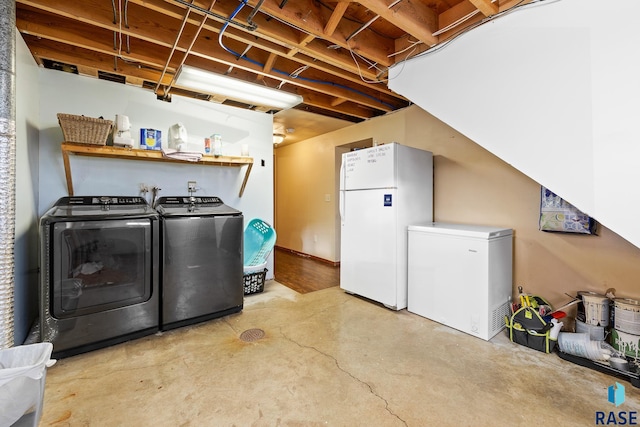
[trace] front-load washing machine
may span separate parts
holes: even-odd
[[[243,217],[242,212],[224,204],[219,197],[160,197],[155,206],[160,215],[162,226],[161,248],[162,268],[161,329],[166,330],[188,325],[241,311],[243,307],[244,295],[243,260]]]

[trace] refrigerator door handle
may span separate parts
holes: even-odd
[[[339,212],[341,220],[344,224],[344,203],[345,191],[344,166],[344,162],[345,161],[341,162],[340,171],[340,175],[339,206]]]

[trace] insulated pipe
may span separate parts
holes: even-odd
[[[14,346],[14,250],[15,228],[15,174],[16,140],[15,111],[15,67],[16,45],[15,39],[16,19],[16,13],[15,0],[0,0],[0,350]]]

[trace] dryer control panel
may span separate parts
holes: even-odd
[[[101,205],[148,205],[145,199],[141,197],[134,197],[126,196],[122,197],[118,196],[72,196],[70,197],[64,197],[58,200],[55,206],[75,206],[82,205],[80,206]]]
[[[193,196],[191,197],[188,196],[184,197],[162,197],[157,203],[167,206],[176,206],[196,204],[201,205],[219,205],[224,203],[220,198],[215,196],[207,197],[197,197]]]

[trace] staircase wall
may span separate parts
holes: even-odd
[[[636,21],[640,11],[640,4],[630,0],[616,1],[615,14],[604,17],[601,2],[593,0],[549,0],[517,9],[463,34],[447,44],[393,67],[390,74],[389,87],[574,205],[634,245],[640,248],[640,231],[636,217],[640,207],[640,133],[637,125],[640,112],[640,58],[637,54]]]

